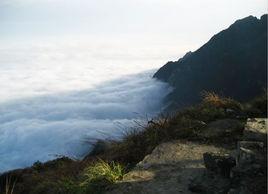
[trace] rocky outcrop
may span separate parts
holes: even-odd
[[[125,175],[123,180],[115,185],[106,193],[113,194],[170,194],[174,193],[191,194],[194,193],[188,189],[188,185],[200,174],[207,173],[203,161],[203,153],[207,152],[216,153],[228,153],[228,150],[210,145],[208,145],[186,141],[174,141],[172,142],[164,143],[156,147],[151,154],[146,156],[134,169]]]
[[[189,184],[189,189],[196,193],[227,194],[265,194],[267,191],[266,181],[267,183],[267,149],[266,145],[267,125],[267,119],[261,118],[256,119],[248,119],[246,124],[242,141],[238,141],[237,145],[237,149],[232,152],[232,154],[220,155],[222,154],[208,153],[204,153],[204,162],[207,169],[207,173],[198,177]]]
[[[140,162],[136,166],[136,167],[124,176],[123,180],[110,187],[107,193],[112,194],[174,194],[172,193],[192,194],[196,193],[203,194],[262,194],[266,193],[266,148],[262,138],[252,141],[252,137],[256,137],[254,133],[250,137],[246,131],[254,126],[255,133],[266,133],[265,129],[266,125],[267,119],[249,119],[246,126],[243,137],[237,144],[237,148],[233,150],[226,149],[230,146],[209,145],[201,143],[180,140],[161,144],[154,149],[152,153],[148,155]],[[214,124],[223,122],[219,121],[209,125],[216,125]]]
[[[231,177],[234,187],[231,192],[239,194],[248,193],[258,194],[261,193],[266,193],[267,191],[267,142],[267,118],[255,118],[251,119],[248,119],[245,128],[243,136],[243,140],[238,142],[237,148],[236,163],[236,167],[233,168],[231,172]]]
[[[267,119],[261,118],[251,118],[247,120],[247,124],[246,124],[244,132],[243,137],[244,140],[253,141],[260,141],[264,143],[266,143],[267,129]]]

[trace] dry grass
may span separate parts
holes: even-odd
[[[217,108],[228,108],[236,110],[241,110],[242,105],[238,102],[230,98],[222,97],[217,94],[213,92],[203,91],[201,94],[201,95],[203,99],[203,103]]]
[[[0,193],[5,194],[13,194],[14,192],[14,190],[16,183],[17,180],[13,178],[11,177],[13,176],[6,176],[4,190],[1,190],[1,187],[0,189]]]

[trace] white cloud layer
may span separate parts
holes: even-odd
[[[16,47],[0,50],[0,71],[1,75],[0,82],[1,91],[0,100],[0,172],[16,168],[28,166],[37,160],[44,161],[52,159],[57,155],[65,155],[80,158],[89,150],[89,146],[83,142],[87,137],[96,138],[119,137],[122,131],[121,125],[126,129],[133,124],[133,120],[145,118],[145,114],[154,115],[161,107],[161,101],[169,91],[167,85],[151,78],[153,71],[147,71],[155,66],[145,64],[150,62],[142,59],[133,61],[134,58],[126,53],[116,57],[116,53],[100,53],[102,61],[95,56],[94,49],[87,50],[86,46],[68,45],[39,45],[35,46]],[[132,62],[126,62],[132,58]]]

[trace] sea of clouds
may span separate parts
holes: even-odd
[[[75,158],[82,158],[90,149],[90,144],[86,143],[87,139],[94,138],[100,139],[111,138],[120,138],[123,130],[127,130],[133,125],[135,120],[142,120],[156,115],[163,106],[162,100],[171,91],[167,85],[152,78],[155,69],[162,61],[149,55],[154,60],[149,60],[141,53],[134,56],[129,53],[125,53],[120,49],[108,52],[109,47],[83,44],[38,44],[34,45],[13,46],[0,48],[0,167],[0,172],[29,166],[38,160],[42,162],[53,159],[59,155],[64,155]]]

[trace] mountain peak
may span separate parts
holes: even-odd
[[[163,81],[167,82],[175,88],[173,92],[169,95],[168,100],[178,102],[181,107],[200,102],[200,93],[205,90],[215,92],[225,96],[229,96],[238,100],[249,100],[262,92],[263,88],[267,88],[266,82],[267,46],[267,13],[259,19],[253,16],[249,16],[243,19],[238,20],[228,28],[215,35],[204,45],[194,52],[188,53],[182,58],[175,62],[170,62],[158,70],[153,76]]]

